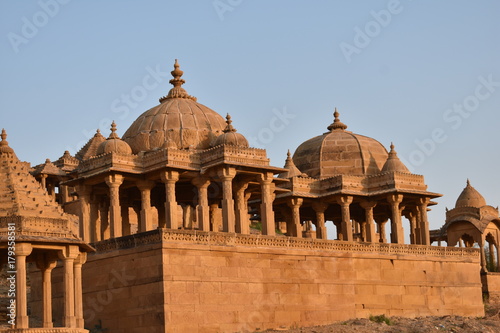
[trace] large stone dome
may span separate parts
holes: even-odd
[[[204,149],[210,148],[216,137],[222,133],[226,125],[224,118],[216,112],[197,102],[195,97],[189,95],[182,87],[185,82],[181,77],[184,73],[179,69],[179,65],[176,59],[172,73],[173,79],[169,81],[174,87],[169,91],[168,95],[160,99],[160,104],[141,114],[123,135],[123,140],[129,144],[133,152],[148,151],[165,146],[183,149],[189,148]]]
[[[339,114],[336,109],[334,114],[335,120],[327,129],[330,131],[306,141],[297,148],[293,156],[293,160],[298,169],[311,177],[318,178],[326,178],[338,175],[371,175],[380,173],[388,158],[388,153],[384,146],[376,140],[365,136],[346,131],[347,126],[340,121]]]

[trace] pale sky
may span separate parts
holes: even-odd
[[[333,109],[337,107],[348,130],[377,139],[388,149],[391,142],[412,172],[424,175],[429,191],[444,194],[429,216],[432,229],[444,223],[445,207],[452,208],[467,179],[495,208],[500,202],[500,140],[499,136],[500,112],[500,1],[293,1],[289,0],[109,1],[52,0],[26,1],[0,0],[0,85],[0,127],[8,130],[8,140],[20,159],[37,164],[48,158],[55,161],[67,149],[74,155],[99,127],[107,137],[111,121],[116,120],[120,136],[140,114],[157,104],[170,88],[168,82],[174,59],[178,58],[186,80],[185,89],[200,102],[223,115],[230,112],[235,128],[249,139],[251,145],[266,149],[272,165],[283,167],[287,149],[294,151],[300,143],[324,132],[333,119]]]

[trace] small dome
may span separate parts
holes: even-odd
[[[126,154],[132,154],[132,150],[130,146],[124,141],[120,139],[116,133],[116,124],[113,120],[111,127],[111,133],[107,140],[100,144],[97,150],[97,155],[105,154],[113,152],[113,153]]]
[[[226,119],[226,126],[221,135],[217,137],[213,146],[223,145],[228,145],[244,147],[249,147],[249,144],[246,138],[242,134],[238,133],[236,129],[232,125],[231,115],[227,114]]]
[[[382,172],[395,172],[410,173],[410,172],[407,168],[401,161],[398,157],[397,152],[393,149],[395,148],[393,144],[391,143],[389,155],[386,162],[382,168]]]
[[[181,149],[191,148],[200,149],[208,149],[217,136],[221,134],[225,126],[224,119],[220,114],[197,102],[196,98],[188,94],[182,86],[186,81],[181,78],[183,74],[176,59],[174,69],[171,73],[174,78],[169,81],[174,87],[169,91],[168,95],[160,99],[160,104],[141,114],[132,124],[123,135],[123,140],[127,142],[135,153],[142,151],[148,151],[166,146]]]
[[[462,207],[473,207],[478,208],[486,206],[486,202],[484,198],[475,188],[471,186],[469,180],[467,180],[467,184],[466,186],[458,198],[456,202],[455,208]]]
[[[346,175],[372,175],[380,173],[388,157],[388,154],[384,146],[376,140],[362,135],[355,134],[346,130],[348,126],[340,121],[337,109],[335,109],[334,115],[335,121],[327,128],[330,131],[306,141],[299,146],[294,153],[293,160],[299,170],[314,178],[326,178],[341,174]]]

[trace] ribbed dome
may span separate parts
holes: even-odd
[[[486,202],[484,198],[475,188],[471,186],[469,180],[467,180],[467,184],[466,186],[458,198],[456,202],[455,208],[462,207],[474,207],[478,208],[486,206]]]
[[[168,141],[168,146],[183,149],[187,148],[208,149],[217,136],[221,134],[225,126],[224,118],[216,112],[205,106],[196,102],[196,98],[189,95],[182,87],[185,82],[181,77],[183,73],[180,69],[176,59],[174,69],[171,73],[174,78],[169,82],[174,86],[165,97],[161,98],[158,106],[154,107],[140,115],[123,135],[123,140],[129,144],[133,152],[148,151],[165,146]]]
[[[346,131],[347,126],[340,121],[339,114],[336,109],[334,114],[335,120],[328,128],[329,132],[306,141],[300,145],[294,153],[293,160],[296,166],[310,177],[319,178],[325,178],[340,174],[347,175],[371,175],[380,173],[388,157],[388,153],[383,145],[374,139]]]
[[[111,127],[111,133],[107,140],[101,143],[98,148],[96,154],[98,155],[110,153],[112,152],[122,154],[132,154],[132,150],[130,146],[124,141],[120,139],[116,133],[116,125],[114,120]]]
[[[246,138],[241,134],[236,132],[237,130],[233,127],[231,123],[232,123],[231,116],[227,113],[226,120],[226,126],[224,130],[222,135],[218,136],[213,146],[223,145],[221,144],[236,146],[245,147],[249,147],[249,144]]]
[[[395,172],[410,173],[410,172],[407,168],[401,161],[398,157],[393,144],[391,143],[389,155],[387,160],[382,169],[382,172]]]

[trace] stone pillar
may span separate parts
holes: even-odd
[[[78,255],[78,256],[74,262],[74,276],[75,290],[74,288],[75,296],[75,308],[76,328],[84,328],[83,306],[82,293],[83,295],[82,288],[82,265],[86,262],[87,258],[87,254],[83,252]]]
[[[427,207],[430,200],[429,198],[419,198],[418,204],[419,203],[418,207],[420,220],[418,224],[419,224],[420,228],[420,236],[421,244],[424,245],[431,245],[430,241],[430,237],[429,224],[427,216]]]
[[[198,229],[204,231],[210,231],[210,212],[208,198],[208,188],[210,184],[210,179],[205,177],[199,176],[192,180],[192,184],[196,186],[198,191],[198,204],[196,208],[197,209],[197,213]]]
[[[165,209],[165,227],[171,229],[178,229],[179,227],[178,211],[175,190],[175,185],[179,178],[179,172],[170,170],[161,173],[161,178],[165,185],[166,196]]]
[[[392,194],[387,197],[387,199],[391,207],[391,243],[404,244],[404,233],[402,223],[400,208],[399,206],[403,199],[403,195],[399,194]]]
[[[327,208],[328,208],[328,204],[323,202],[314,202],[312,206],[316,214],[316,238],[319,239],[327,239],[327,230],[325,224],[325,220],[324,213]]]
[[[141,208],[139,221],[138,232],[144,232],[149,231],[153,229],[153,224],[151,210],[151,191],[154,187],[155,183],[151,181],[138,181],[136,184],[141,194]]]
[[[484,248],[485,244],[485,240],[483,235],[480,235],[480,240],[479,238],[478,244],[480,249],[480,253],[481,271],[484,272],[488,272],[486,260],[486,257]]]
[[[250,234],[250,223],[248,214],[248,210],[247,201],[250,194],[252,193],[248,193],[248,197],[245,193],[245,191],[248,187],[248,182],[241,181],[236,184],[234,189],[236,202],[235,203],[236,208],[235,213],[236,221],[235,232],[242,234]]]
[[[101,241],[102,239],[101,220],[99,216],[99,201],[94,197],[92,201],[91,199],[90,206],[90,221],[91,229],[90,227],[91,236],[91,240],[92,242]]]
[[[386,233],[385,228],[386,222],[387,224],[388,219],[384,219],[382,220],[376,221],[377,225],[377,230],[379,234],[379,240],[377,240],[381,243],[387,243]]]
[[[101,239],[104,240],[108,239],[111,237],[109,221],[109,203],[107,202],[101,202],[100,205],[99,209],[100,221],[100,230],[97,231],[101,233],[102,237]]]
[[[234,203],[232,189],[232,181],[236,174],[236,169],[228,167],[224,167],[218,171],[218,176],[222,182],[222,189],[223,193],[222,204],[223,226],[223,232],[235,233],[235,216]]]
[[[76,328],[75,305],[75,287],[74,266],[74,262],[79,254],[79,250],[77,246],[69,245],[63,251],[59,252],[60,257],[63,261],[64,267],[64,312],[63,323],[64,327],[69,328]]]
[[[360,203],[361,207],[365,210],[365,225],[364,229],[365,237],[367,238],[363,239],[367,242],[377,242],[380,240],[376,239],[376,234],[374,221],[373,214],[373,210],[377,203],[373,201],[364,201]]]
[[[44,190],[47,191],[47,187],[46,180],[48,176],[47,174],[40,174],[41,185]]]
[[[123,236],[131,235],[131,227],[129,213],[129,205],[127,204],[123,204],[122,202],[121,208],[121,212],[122,226]]]
[[[341,207],[342,219],[341,226],[344,241],[353,241],[352,225],[350,216],[350,212],[349,207],[353,200],[353,196],[341,196],[337,198],[337,202]]]
[[[119,186],[123,183],[124,177],[120,175],[115,174],[107,176],[106,183],[109,188],[110,199],[109,216],[111,238],[120,237],[122,236],[122,228],[121,213],[119,191]]]
[[[500,258],[499,247],[496,243],[495,245],[496,253],[496,271],[499,272],[500,272]]]
[[[53,328],[52,311],[52,290],[51,273],[53,269],[57,264],[57,260],[51,260],[43,255],[37,258],[36,264],[42,275],[42,303],[43,317],[42,328]]]
[[[275,226],[275,218],[273,209],[274,193],[275,186],[273,183],[273,173],[267,172],[260,175],[261,193],[261,202],[260,209],[262,228],[262,234],[267,235],[274,236],[276,227]]]
[[[16,269],[16,310],[17,314],[16,321],[16,328],[29,328],[29,319],[27,313],[27,281],[26,258],[31,254],[32,250],[31,244],[25,243],[17,243],[15,247]]]
[[[417,214],[416,212],[412,210],[406,214],[406,218],[409,220],[410,224],[410,244],[418,244],[417,233],[416,224],[417,226]]]
[[[92,226],[90,215],[90,195],[92,190],[90,186],[81,184],[83,185],[77,185],[76,189],[78,196],[80,204],[80,222],[79,220],[80,237],[86,242],[91,242]]]
[[[301,198],[290,198],[288,201],[288,205],[292,210],[292,222],[290,226],[287,226],[287,231],[289,235],[295,237],[302,238],[302,230],[300,212],[300,207],[303,203],[303,199]]]

